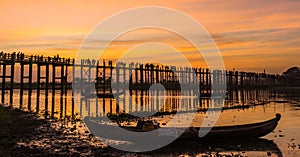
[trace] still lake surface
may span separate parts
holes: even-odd
[[[300,89],[282,89],[280,90],[240,90],[227,93],[227,98],[223,103],[224,109],[221,113],[215,125],[234,125],[258,122],[269,119],[274,117],[276,113],[280,113],[282,116],[278,126],[274,132],[265,136],[260,140],[250,143],[235,143],[231,145],[226,143],[231,141],[224,141],[224,144],[207,146],[196,142],[188,142],[184,144],[171,145],[155,151],[156,154],[167,155],[177,154],[178,155],[202,155],[206,152],[220,152],[220,154],[240,154],[244,156],[300,156]],[[192,91],[189,91],[181,97],[179,92],[173,91],[165,91],[164,93],[157,91],[133,91],[131,92],[127,91],[117,99],[104,98],[97,99],[98,103],[96,108],[96,99],[87,100],[82,98],[78,92],[75,92],[73,101],[72,98],[72,91],[70,90],[62,99],[60,96],[60,91],[56,91],[54,97],[54,106],[55,116],[58,118],[61,112],[63,116],[71,116],[72,110],[72,101],[76,107],[74,112],[79,116],[102,116],[109,112],[115,113],[125,111],[133,114],[137,111],[145,111],[145,113],[152,111],[171,112],[175,110],[182,111],[176,120],[178,124],[185,123],[190,120],[190,115],[189,110],[195,107],[200,111],[196,113],[192,126],[200,126],[203,120],[206,118],[205,111],[209,106],[211,100],[208,98],[203,98],[199,99],[195,97]],[[39,98],[40,106],[39,110],[42,114],[45,110],[45,95],[43,90]],[[19,101],[19,90],[14,90],[13,106],[17,108],[20,106]],[[173,118],[171,114],[155,118],[162,123],[166,123]],[[34,111],[36,106],[36,91],[33,90],[31,101],[32,110]],[[28,98],[24,92],[22,108],[26,111],[28,103]],[[51,111],[52,105],[51,90],[48,99],[48,111]],[[5,103],[8,103],[9,97],[8,92],[5,96]],[[116,104],[120,104],[118,110]]]

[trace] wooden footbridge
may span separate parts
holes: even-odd
[[[40,55],[26,55],[20,52],[8,53],[0,52],[0,78],[2,79],[0,87],[1,89],[1,102],[5,103],[5,95],[9,93],[9,104],[13,104],[14,89],[19,89],[20,94],[19,107],[22,108],[24,92],[28,93],[28,109],[31,110],[31,101],[32,91],[36,89],[36,112],[40,110],[39,106],[41,91],[45,92],[45,109],[47,112],[48,106],[48,98],[50,93],[52,98],[52,113],[54,113],[54,96],[56,91],[60,91],[61,101],[63,105],[63,96],[65,96],[68,90],[72,88],[72,83],[82,89],[87,93],[85,86],[93,84],[96,88],[97,92],[107,93],[111,92],[114,85],[118,88],[127,87],[131,90],[147,90],[152,85],[156,83],[162,84],[166,89],[175,90],[182,88],[192,88],[195,84],[199,85],[200,95],[209,95],[211,91],[211,85],[213,80],[217,80],[220,84],[227,84],[227,90],[240,89],[250,89],[281,85],[281,76],[271,74],[247,72],[211,70],[204,68],[197,68],[179,67],[162,65],[131,63],[113,63],[112,61],[83,59],[77,64],[73,58],[63,58],[58,55],[52,57]],[[72,108],[75,106],[72,103]]]

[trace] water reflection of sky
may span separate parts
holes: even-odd
[[[263,137],[262,136],[262,141],[255,141],[251,142],[247,141],[232,144],[228,144],[228,141],[224,141],[223,146],[212,144],[208,144],[198,143],[194,141],[189,141],[183,144],[173,144],[156,151],[156,153],[161,153],[161,155],[188,155],[197,156],[208,155],[204,152],[220,152],[220,154],[228,155],[259,156],[300,156],[300,121],[298,121],[300,114],[298,110],[300,107],[299,95],[295,92],[281,91],[237,91],[227,98],[224,104],[225,107],[236,106],[245,106],[245,108],[238,108],[223,110],[216,124],[217,125],[233,125],[251,123],[257,122],[269,119],[274,117],[276,113],[280,113],[282,117],[277,128],[271,133]],[[204,112],[198,112],[196,115],[192,125],[199,126],[205,117],[206,117]],[[177,123],[184,123],[189,118],[191,118],[188,113],[184,113],[177,117]],[[177,96],[173,96],[171,100],[165,102],[177,103],[188,102],[193,103],[194,96],[189,100],[183,101],[179,101]],[[164,115],[166,116],[155,118],[161,122],[169,122],[167,121],[173,117],[170,115]],[[140,96],[137,96],[139,101],[143,101]],[[168,105],[172,107],[172,103]],[[182,106],[181,104],[174,106]],[[144,110],[148,108],[144,106]]]
[[[300,99],[298,91],[290,91],[286,90],[278,91],[262,91],[234,91],[231,93],[227,93],[229,96],[224,103],[224,107],[239,106],[244,106],[245,108],[240,107],[236,108],[223,110],[216,124],[217,125],[231,125],[251,123],[266,120],[274,117],[276,113],[280,113],[282,116],[278,126],[273,133],[265,136],[262,138],[272,142],[262,142],[261,149],[257,149],[250,146],[248,148],[249,142],[243,142],[232,146],[232,149],[224,148],[218,146],[215,148],[211,146],[210,150],[208,148],[203,150],[199,148],[203,145],[201,144],[191,142],[195,145],[194,147],[174,148],[174,145],[169,148],[178,155],[183,154],[190,154],[187,152],[198,155],[202,154],[206,151],[218,151],[225,153],[234,152],[234,154],[246,151],[244,155],[251,156],[267,156],[267,152],[271,152],[273,156],[281,156],[274,152],[281,152],[283,156],[300,156],[300,120],[299,122],[300,114]],[[147,112],[152,107],[148,105],[153,101],[154,105],[157,100],[152,100],[145,92],[143,96],[139,94],[135,95],[133,93],[132,97],[122,96],[120,100],[112,99],[99,99],[98,103],[98,112],[103,112],[103,102],[105,102],[105,111],[109,113],[110,109],[115,112],[116,108],[115,104],[119,101],[121,112],[123,107],[121,101],[126,104],[130,101],[139,103],[143,101],[143,106],[133,106],[131,111],[142,109]],[[186,104],[193,104],[196,102],[194,96],[183,97],[181,100],[176,94],[171,96],[164,102],[168,104],[163,108],[166,110],[173,109],[177,107],[183,109]],[[64,100],[63,109],[67,111],[67,115],[70,115],[72,106],[72,97],[70,90]],[[93,100],[92,99],[89,106],[82,102],[82,113],[87,114],[89,109],[91,116],[95,116],[96,107],[92,105]],[[202,122],[205,117],[205,112],[199,112],[196,115],[192,125],[197,126]],[[55,97],[55,110],[58,114],[60,110],[61,101],[58,90]],[[177,122],[184,123],[189,118],[191,118],[188,113],[183,113],[178,116]],[[19,90],[14,90],[14,106],[18,107],[19,98],[18,96]],[[44,109],[45,104],[44,103],[45,97],[42,92],[40,99],[40,106],[41,110]],[[172,116],[164,115],[166,116],[156,118],[162,122],[167,122]],[[164,155],[168,155],[169,146],[158,151],[158,153],[163,153]],[[33,91],[32,103],[31,105],[34,110],[36,102],[35,91]],[[48,108],[51,112],[52,104],[52,97],[48,97],[49,103]],[[27,98],[25,92],[23,108],[26,108]],[[202,107],[206,106],[208,100],[204,99],[203,98]],[[75,112],[79,112],[79,106],[75,107]],[[10,100],[9,99],[8,95],[6,95],[6,101]],[[81,103],[75,101],[75,106]],[[124,110],[129,112],[129,106]],[[161,108],[164,107],[160,105],[157,107]],[[80,97],[77,93],[76,97]],[[152,109],[156,110],[155,106]],[[198,103],[198,108],[200,103]]]

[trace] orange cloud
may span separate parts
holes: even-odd
[[[117,12],[134,7],[155,5],[177,9],[191,16],[201,23],[212,35],[221,51],[226,65],[228,69],[237,68],[245,70],[261,71],[262,67],[276,73],[282,72],[282,69],[299,64],[297,60],[300,46],[300,11],[298,8],[300,1],[290,0],[285,1],[275,0],[230,1],[220,0],[213,1],[209,0],[175,1],[170,2],[166,1],[136,1],[138,0],[124,2],[116,1],[98,1],[94,0],[87,2],[76,0],[66,0],[40,1],[36,0],[20,1],[13,0],[11,1],[2,1],[0,6],[1,12],[0,17],[1,21],[0,26],[0,43],[1,49],[7,52],[16,51],[22,51],[26,53],[37,54],[42,52],[45,54],[50,55],[58,53],[62,56],[67,56],[74,57],[85,35],[98,23]],[[177,48],[196,66],[205,66],[204,60],[195,60],[197,54],[192,45],[181,38],[162,31],[146,30],[129,34],[115,41],[107,51],[109,51],[107,58],[113,58],[134,45],[144,42],[162,42]],[[184,23],[178,22],[178,27],[185,28]],[[155,15],[159,18],[161,15]],[[123,22],[127,22],[125,18]],[[190,30],[192,34],[194,30]]]

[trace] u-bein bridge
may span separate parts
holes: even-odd
[[[53,115],[55,108],[55,102],[54,98],[56,91],[60,91],[60,100],[61,104],[66,100],[62,98],[67,96],[67,90],[72,88],[72,84],[81,89],[81,94],[84,95],[90,92],[90,85],[95,85],[97,93],[112,93],[112,90],[116,88],[120,90],[128,86],[130,90],[147,90],[152,85],[159,82],[164,88],[172,90],[177,90],[181,88],[194,89],[195,84],[199,85],[199,92],[201,96],[210,96],[212,82],[216,81],[220,84],[227,84],[227,90],[240,89],[249,89],[262,88],[272,86],[284,85],[285,80],[281,76],[271,74],[247,72],[229,71],[223,71],[217,70],[213,71],[203,68],[192,68],[150,64],[128,63],[130,64],[120,63],[113,64],[113,61],[99,61],[86,59],[82,60],[78,63],[73,59],[69,58],[62,58],[58,56],[50,57],[31,55],[25,55],[22,53],[8,53],[0,52],[0,77],[2,81],[0,86],[1,90],[1,102],[5,103],[5,95],[9,93],[9,104],[13,104],[14,89],[19,89],[20,94],[19,107],[22,108],[24,92],[28,93],[28,109],[31,110],[31,101],[30,97],[36,97],[36,111],[39,112],[39,107],[41,91],[43,91],[45,96],[45,111],[48,111],[48,98],[51,93],[52,102],[51,112]],[[32,90],[36,90],[36,95],[32,95]],[[60,104],[61,112],[63,109],[63,105]],[[71,106],[74,108],[74,101]]]

